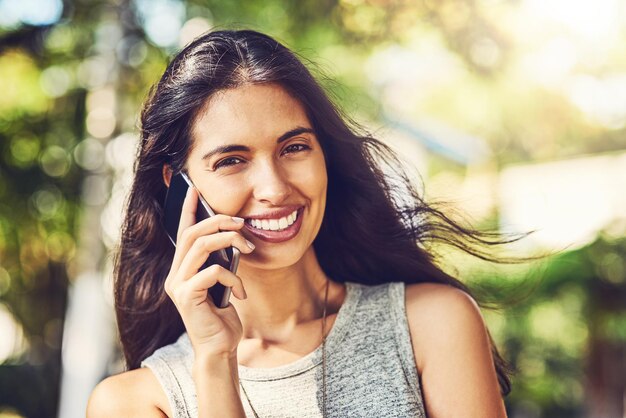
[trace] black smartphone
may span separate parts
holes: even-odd
[[[189,188],[192,187],[197,191],[199,201],[197,206],[196,215],[196,223],[215,215],[213,211],[186,174],[182,171],[172,175],[165,199],[164,208],[163,224],[168,235],[174,246],[176,246],[176,240],[182,211],[183,203]],[[212,252],[199,270],[199,271],[213,264],[218,264],[236,274],[239,260],[240,252],[235,246]],[[207,290],[215,306],[222,308],[228,306],[231,291],[230,288],[218,283]]]

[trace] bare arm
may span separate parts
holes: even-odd
[[[154,375],[147,369],[137,369],[107,378],[96,386],[89,399],[86,414],[87,418],[129,417],[148,418],[160,418],[171,416],[167,399]]]
[[[421,377],[422,389],[427,413],[430,418],[440,418],[458,416],[470,418],[499,418],[506,417],[506,413],[500,392],[488,338],[484,322],[477,304],[465,293],[449,286],[434,284],[407,285],[406,298],[407,314],[418,371]]]
[[[166,396],[158,381],[150,369],[142,368],[110,377],[98,384],[92,393],[89,400],[86,414],[87,418],[105,418],[114,417],[161,418],[173,416]],[[198,402],[199,418],[212,417],[227,417],[246,418],[238,393],[238,383],[237,360],[220,359],[200,361],[197,358],[194,364],[193,377],[198,395]]]
[[[240,399],[239,388],[238,370],[236,357],[232,358],[222,357],[200,359],[196,357],[193,369],[193,377],[198,395],[198,404],[199,418],[221,417],[245,418],[245,413]]]

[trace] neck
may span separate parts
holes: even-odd
[[[237,274],[242,278],[248,297],[245,301],[231,298],[231,303],[235,306],[243,326],[243,338],[256,338],[267,341],[280,341],[288,337],[298,325],[321,318],[323,310],[326,283],[328,279],[318,262],[314,250],[310,249],[297,264],[277,270],[266,270],[256,269],[241,263]]]

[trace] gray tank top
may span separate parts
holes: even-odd
[[[391,283],[375,286],[368,286],[347,282],[346,287],[347,294],[326,340],[327,368],[327,417],[415,417],[426,418],[406,317],[404,283]],[[239,377],[259,417],[322,417],[322,351],[321,346],[293,363],[273,368],[251,368],[239,365]],[[153,371],[168,397],[174,418],[197,418],[197,399],[191,372],[194,354],[186,332],[174,343],[159,349],[140,364]],[[242,403],[248,417],[255,417],[242,392]]]

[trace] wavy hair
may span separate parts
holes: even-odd
[[[210,32],[194,40],[172,60],[160,80],[152,89],[141,113],[141,140],[135,165],[134,179],[127,204],[119,249],[115,258],[115,304],[120,337],[128,369],[134,369],[158,348],[174,342],[184,331],[182,320],[163,287],[175,251],[161,226],[162,206],[166,190],[162,177],[163,165],[167,163],[176,169],[184,167],[190,148],[192,124],[213,93],[251,83],[274,83],[281,86],[303,104],[324,152],[328,174],[327,204],[323,221],[313,245],[320,264],[329,277],[338,282],[351,281],[371,285],[392,281],[411,283],[433,282],[447,284],[471,294],[467,286],[437,266],[437,258],[429,248],[434,243],[444,243],[486,260],[500,262],[486,248],[520,239],[505,239],[497,233],[479,231],[461,225],[422,199],[395,154],[387,145],[365,133],[341,113],[299,58],[287,48],[269,36],[251,30]],[[510,390],[509,368],[491,340],[492,352],[501,390],[506,395]]]

